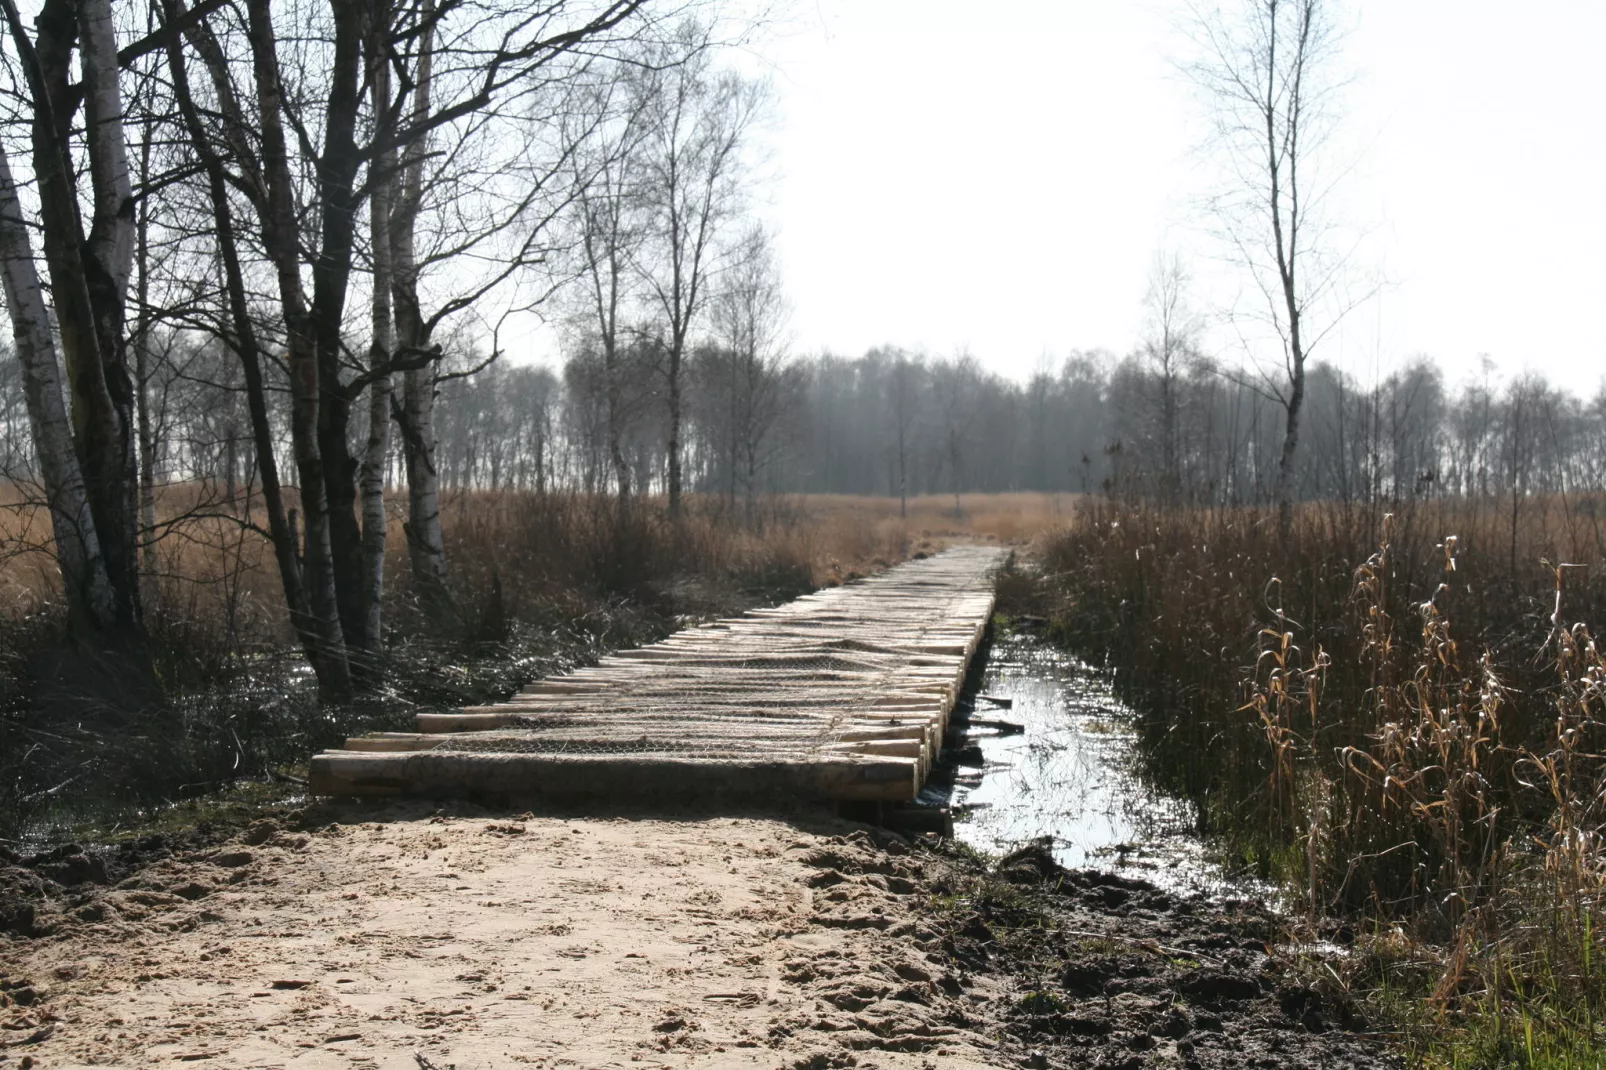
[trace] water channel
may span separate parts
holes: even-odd
[[[951,785],[932,784],[923,800],[954,807],[956,839],[994,854],[1030,840],[1049,837],[1057,860],[1066,867],[1109,869],[1177,890],[1238,894],[1262,891],[1224,873],[1195,832],[1195,814],[1189,802],[1154,791],[1137,773],[1135,713],[1115,697],[1106,674],[1033,636],[1000,634],[990,646],[961,754],[965,761]]]

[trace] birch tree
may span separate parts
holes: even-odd
[[[1146,330],[1140,349],[1154,376],[1159,390],[1158,407],[1161,453],[1161,496],[1168,504],[1176,504],[1180,499],[1182,484],[1180,429],[1180,398],[1183,375],[1196,356],[1195,341],[1200,329],[1198,320],[1188,306],[1186,296],[1188,276],[1181,259],[1176,254],[1159,254],[1152,264],[1145,298]]]
[[[0,143],[0,274],[12,328],[15,352],[21,366],[28,419],[52,523],[54,542],[67,602],[76,630],[86,634],[112,627],[115,620],[114,598],[101,552],[95,521],[74,449],[56,357],[55,344],[23,212],[8,158]]]
[[[450,33],[451,13],[444,10],[435,28],[408,41],[412,87],[405,100],[409,129],[426,131],[403,148],[390,234],[398,361],[407,365],[401,403],[393,408],[401,433],[409,487],[408,549],[419,603],[439,627],[450,629],[459,622],[448,579],[441,515],[435,407],[441,383],[474,370],[443,371],[444,348],[435,341],[450,320],[461,334],[465,319],[493,337],[492,348],[476,366],[497,360],[494,307],[504,313],[538,309],[552,292],[550,263],[560,257],[560,221],[599,178],[588,162],[598,154],[591,142],[606,139],[599,126],[611,113],[593,106],[599,88],[621,80],[620,66],[607,55],[605,36],[616,23],[597,25],[583,50],[560,47],[555,37],[550,54],[534,64],[499,99],[465,112],[461,103],[476,90],[480,74],[473,30]],[[616,4],[607,9],[619,19],[636,5]],[[426,0],[425,15],[436,9]]]
[[[28,392],[30,420],[45,482],[63,575],[75,622],[131,652],[141,645],[134,399],[123,329],[134,244],[134,206],[124,134],[122,89],[110,0],[46,0],[30,36],[13,0],[0,4],[21,77],[20,94],[29,118],[30,160],[38,199],[40,229],[56,329],[52,332],[16,180],[7,157],[0,178],[0,253],[4,260],[5,295]],[[65,384],[54,369],[58,342],[66,367]],[[82,151],[88,175],[76,165],[75,151]]]
[[[595,339],[601,357],[608,457],[621,503],[631,495],[631,468],[622,446],[627,417],[622,352],[629,342],[630,316],[635,310],[639,278],[637,272],[644,236],[644,207],[640,193],[640,153],[647,100],[641,92],[651,84],[642,79],[626,77],[622,75],[594,89],[569,120],[564,138],[571,146],[577,193],[572,208],[579,314],[575,317],[582,333]]]
[[[917,394],[924,369],[918,358],[912,359],[904,352],[898,351],[893,357],[886,379],[885,388],[891,415],[888,431],[896,494],[899,500],[899,518],[906,518],[909,489],[909,470],[914,441],[914,424],[919,411],[919,399]]]
[[[289,382],[290,436],[304,536],[298,536],[276,478],[263,471],[264,498],[276,493],[281,509],[269,508],[270,531],[293,620],[327,697],[339,699],[370,678],[378,645],[382,586],[381,489],[386,381],[401,375],[403,400],[390,408],[402,430],[410,487],[409,549],[427,603],[447,606],[432,438],[437,348],[428,339],[440,319],[464,308],[534,258],[525,253],[424,315],[418,280],[428,259],[418,250],[416,222],[427,191],[426,157],[441,154],[443,167],[462,158],[463,147],[505,134],[501,108],[586,61],[579,45],[601,47],[641,6],[640,0],[586,6],[558,3],[531,10],[511,4],[390,6],[378,0],[282,9],[293,24],[282,33],[275,20],[282,10],[265,0],[195,14],[164,0],[166,22],[185,31],[164,36],[175,93],[206,178],[215,246],[224,269],[226,302],[218,329],[243,360],[259,464],[273,455],[261,361],[282,358]],[[458,236],[436,244],[429,257],[470,261],[484,252],[480,238],[527,222],[518,210],[503,218],[479,213],[457,204]],[[370,294],[368,346],[352,344],[347,303],[363,283],[362,237],[369,239],[369,284],[390,294]],[[360,458],[352,455],[351,418],[366,395],[368,435]],[[274,310],[261,332],[264,281]],[[199,87],[187,71],[193,56],[207,75]]]
[[[650,209],[649,239],[641,264],[642,276],[661,327],[668,425],[666,451],[668,507],[672,515],[680,515],[682,493],[683,365],[695,330],[701,326],[711,294],[711,282],[722,266],[723,243],[743,204],[743,181],[748,171],[748,138],[768,103],[767,86],[716,68],[700,27],[686,23],[666,53],[660,49],[643,64],[643,77],[649,78],[642,156],[641,192]]]
[[[732,265],[712,303],[711,316],[716,339],[728,362],[729,419],[731,428],[730,497],[734,500],[736,483],[743,485],[749,523],[755,520],[759,472],[768,464],[775,432],[787,405],[796,392],[796,377],[785,368],[782,335],[786,318],[786,307],[770,235],[761,226],[751,227],[741,240]]]
[[[395,281],[392,257],[392,208],[397,184],[395,151],[383,146],[373,156],[369,210],[370,261],[372,269],[367,430],[359,476],[361,535],[362,596],[367,634],[377,640],[382,633],[382,612],[388,520],[384,495],[385,475],[389,460],[393,379],[391,367],[395,338],[391,291]],[[388,0],[375,0],[370,24],[367,78],[374,116],[383,116],[391,101],[391,58],[388,37],[392,23]]]
[[[1235,254],[1248,271],[1265,304],[1265,316],[1282,350],[1278,376],[1266,378],[1267,389],[1283,410],[1284,426],[1274,489],[1281,532],[1290,531],[1309,356],[1342,313],[1330,309],[1335,281],[1343,263],[1320,208],[1331,191],[1317,167],[1333,123],[1337,38],[1329,0],[1235,0],[1228,10],[1197,11],[1192,30],[1201,56],[1187,69],[1204,96],[1227,167],[1227,187],[1214,204]]]
[[[427,360],[403,372],[403,398],[394,413],[401,430],[408,489],[407,547],[415,586],[427,616],[438,624],[452,624],[456,614],[447,583],[444,538],[441,525],[440,476],[437,463],[434,416],[436,383],[433,363]],[[429,141],[426,134],[410,141],[403,151],[399,172],[400,179],[388,231],[397,346],[414,355],[427,356],[429,340],[419,292],[420,270],[416,246],[417,223],[424,199],[424,167]],[[435,50],[434,3],[425,0],[423,29],[418,39],[410,93],[406,103],[412,128],[426,128],[432,111]]]

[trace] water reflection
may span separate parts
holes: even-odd
[[[1208,857],[1204,844],[1191,831],[1196,824],[1190,803],[1151,790],[1136,774],[1134,714],[1113,695],[1106,677],[1084,663],[1030,636],[1001,636],[993,643],[978,696],[968,713],[970,721],[961,755],[966,765],[950,786],[933,785],[926,801],[955,806],[955,837],[982,850],[997,852],[1034,838],[1052,837],[1056,858],[1065,866],[1115,870],[1174,888],[1240,894],[1248,890],[1241,881],[1229,880]]]

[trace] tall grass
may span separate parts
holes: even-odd
[[[212,790],[230,780],[293,768],[311,752],[368,727],[406,727],[415,709],[495,701],[534,677],[562,671],[605,650],[655,639],[687,620],[722,615],[865,575],[952,539],[1033,533],[1052,522],[1055,501],[1046,495],[965,498],[963,514],[954,515],[951,498],[911,500],[907,518],[895,498],[782,497],[730,508],[717,498],[689,496],[684,516],[673,521],[658,498],[636,498],[624,509],[611,498],[574,493],[454,492],[444,497],[443,526],[460,626],[447,635],[431,629],[413,597],[404,533],[405,498],[392,500],[380,681],[373,693],[345,708],[320,707],[287,625],[276,564],[248,515],[203,487],[168,487],[158,504],[163,533],[145,589],[146,622],[161,687],[160,701],[131,701],[101,652],[82,652],[68,643],[45,519],[16,488],[0,488],[0,720],[0,837],[46,818],[143,806]]]
[[[1196,799],[1202,822],[1244,862],[1286,882],[1305,917],[1346,916],[1360,921],[1365,952],[1349,962],[1379,992],[1415,987],[1426,1003],[1423,1061],[1463,1065],[1598,1065],[1603,1047],[1597,1024],[1606,987],[1599,948],[1606,877],[1606,738],[1601,721],[1606,665],[1588,626],[1606,607],[1606,546],[1597,523],[1599,503],[1550,500],[1492,506],[1461,502],[1407,502],[1392,513],[1331,505],[1306,506],[1285,542],[1271,514],[1253,510],[1171,511],[1089,502],[1079,524],[1046,540],[1043,557],[1056,598],[1055,631],[1064,642],[1112,668],[1119,689],[1140,712],[1144,759],[1153,778]],[[1393,955],[1395,925],[1417,951]],[[1431,948],[1432,970],[1422,971],[1422,948]]]

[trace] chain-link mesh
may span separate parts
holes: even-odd
[[[599,665],[536,684],[508,703],[478,711],[504,714],[509,719],[495,731],[455,733],[433,749],[446,752],[576,755],[648,755],[751,758],[813,755],[843,740],[848,730],[871,723],[890,729],[925,724],[948,711],[977,632],[990,605],[991,576],[1002,555],[988,547],[964,547],[895,567],[875,577],[815,594],[782,606],[687,630],[653,646],[604,658]]]

